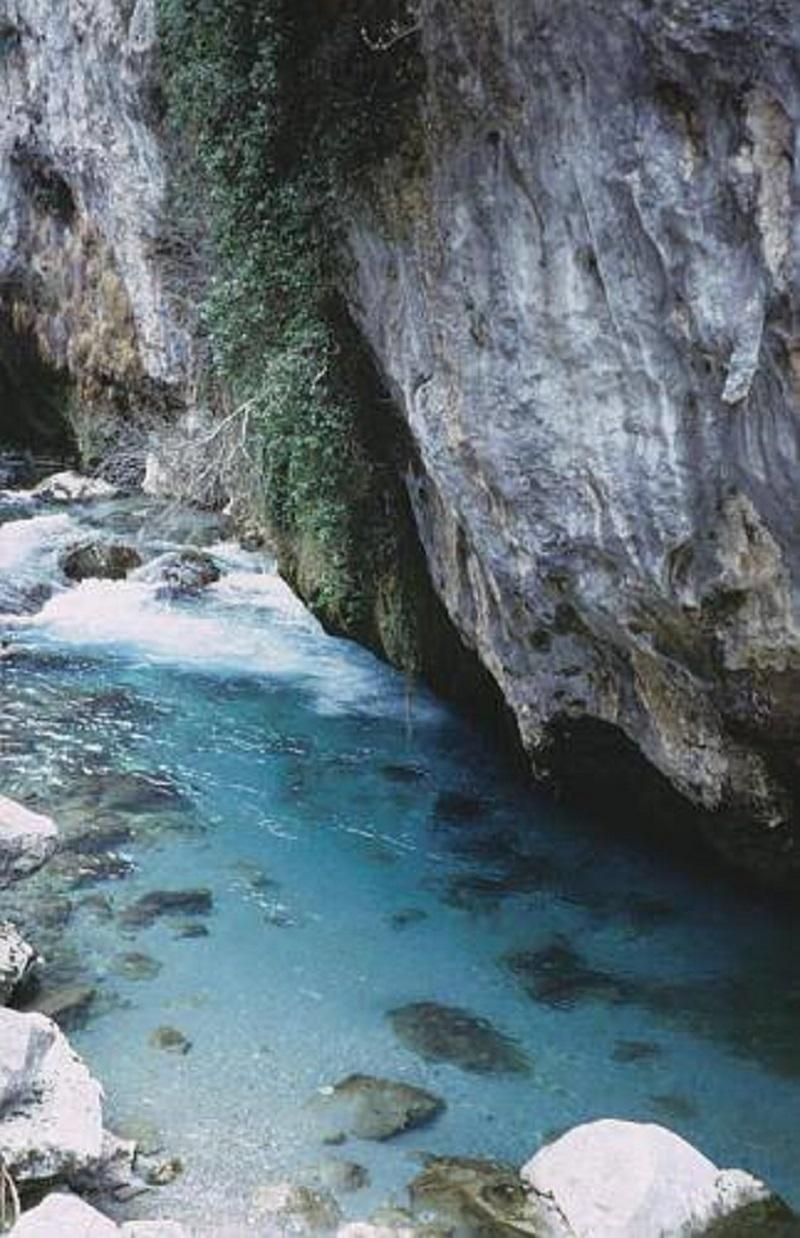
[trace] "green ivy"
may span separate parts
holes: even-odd
[[[217,377],[235,402],[249,401],[263,470],[263,513],[281,548],[284,567],[329,626],[385,646],[379,609],[389,576],[402,558],[393,506],[370,426],[370,378],[359,387],[342,341],[348,330],[331,263],[340,199],[356,186],[366,184],[376,164],[399,149],[411,129],[421,72],[413,34],[383,53],[374,49],[382,31],[411,25],[402,0],[160,0],[163,75],[170,121],[188,144],[196,164],[213,246],[213,276],[202,314]],[[405,630],[412,608],[401,598],[402,632],[388,651],[398,662],[414,663],[414,636]]]

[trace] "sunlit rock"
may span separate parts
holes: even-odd
[[[24,1214],[12,1231],[13,1238],[92,1238],[119,1238],[119,1231],[115,1223],[77,1196],[63,1192],[52,1192],[38,1205]]]
[[[704,1233],[713,1224],[753,1205],[765,1205],[771,1194],[763,1182],[740,1170],[721,1170],[683,1139],[661,1126],[604,1119],[574,1128],[554,1143],[541,1149],[521,1170],[522,1181],[539,1198],[553,1202],[564,1223],[563,1238],[673,1238]]]
[[[116,497],[117,488],[100,478],[87,477],[71,471],[64,471],[47,477],[34,488],[34,496],[51,502],[86,502]]]
[[[40,867],[52,854],[56,847],[58,831],[56,825],[50,818],[31,811],[15,801],[0,795],[0,887],[30,874]]]

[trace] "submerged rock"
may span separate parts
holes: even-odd
[[[358,1163],[333,1157],[329,1157],[314,1167],[309,1176],[313,1185],[322,1187],[337,1194],[354,1192],[363,1189],[369,1185],[370,1177],[366,1168]]]
[[[141,928],[148,927],[162,917],[206,916],[213,910],[213,896],[209,889],[202,887],[182,890],[156,890],[143,895],[121,912],[119,918],[120,926],[128,928]]]
[[[740,1170],[721,1170],[682,1138],[660,1126],[613,1120],[602,1120],[577,1127],[536,1154],[521,1170],[522,1180],[538,1197],[552,1200],[564,1222],[553,1238],[662,1238],[666,1235],[704,1234],[713,1223],[754,1205],[761,1207],[772,1198],[768,1188],[756,1178]]]
[[[77,582],[92,578],[115,580],[124,579],[130,571],[141,565],[141,557],[134,548],[118,543],[108,543],[100,541],[87,541],[70,546],[60,557],[59,565],[63,573],[69,580]]]
[[[515,1169],[495,1161],[449,1157],[428,1159],[425,1169],[409,1184],[409,1194],[415,1211],[423,1213],[427,1222],[433,1217],[440,1223],[457,1227],[457,1232],[469,1235],[488,1235],[494,1238],[516,1235],[529,1235],[533,1238],[549,1238],[547,1228],[547,1210],[531,1197]]]
[[[86,984],[69,984],[55,987],[43,985],[26,1004],[26,1009],[36,1011],[57,1023],[62,1030],[71,1030],[85,1026],[90,1016],[91,1010],[97,996],[97,991],[94,986]]]
[[[113,969],[117,975],[129,980],[140,981],[152,980],[158,976],[162,969],[162,965],[158,960],[143,952],[133,951],[117,955],[113,962]]]
[[[158,1161],[144,1167],[144,1178],[147,1184],[153,1186],[165,1186],[175,1181],[184,1171],[183,1161],[178,1157],[172,1157],[164,1160]],[[137,1168],[142,1167],[137,1159]]]
[[[283,1235],[317,1235],[335,1230],[341,1220],[341,1212],[335,1200],[328,1192],[315,1190],[289,1181],[260,1189],[254,1194],[253,1205],[258,1213],[280,1227],[279,1232]]]
[[[48,817],[35,813],[13,800],[0,795],[0,888],[31,874],[44,864],[56,849],[58,832],[54,822]]]
[[[636,1063],[650,1061],[662,1055],[662,1048],[657,1044],[652,1042],[635,1040],[620,1040],[616,1044],[611,1056],[614,1061],[622,1063]]]
[[[577,951],[561,938],[556,938],[548,945],[539,949],[516,951],[506,956],[505,961],[510,969],[533,999],[558,1008],[569,1008],[582,1000],[599,1000],[614,1003],[631,999],[633,995],[631,985],[624,980],[589,965]]]
[[[149,1043],[155,1048],[178,1055],[185,1055],[189,1053],[192,1047],[192,1042],[185,1034],[178,1029],[168,1025],[162,1025],[153,1032],[149,1039]]]
[[[471,1073],[482,1074],[526,1074],[531,1067],[528,1058],[512,1039],[499,1031],[487,1020],[459,1007],[451,1007],[428,1001],[412,1003],[388,1012],[387,1016],[398,1039],[413,1052],[429,1061],[447,1062]]]
[[[29,981],[39,960],[36,950],[26,941],[13,924],[6,922],[0,922],[0,1006],[8,1003],[17,991]]]
[[[91,478],[68,470],[54,474],[40,482],[33,490],[34,497],[52,502],[84,502],[115,498],[118,492],[114,486],[99,478]]]
[[[430,1092],[412,1085],[361,1074],[352,1074],[325,1091],[322,1104],[327,1126],[332,1131],[345,1130],[358,1138],[379,1141],[387,1140],[401,1133],[430,1123],[444,1111],[445,1102]]]

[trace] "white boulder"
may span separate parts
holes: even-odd
[[[73,471],[63,471],[46,478],[36,486],[33,492],[34,496],[45,500],[61,502],[84,502],[115,497],[118,493],[117,488],[102,479],[83,476]]]
[[[35,950],[22,936],[13,924],[6,922],[0,922],[0,1005],[6,1004],[16,990],[30,974],[39,959]]]
[[[740,1170],[721,1170],[682,1138],[658,1125],[605,1119],[574,1128],[551,1145],[544,1147],[521,1169],[524,1184],[553,1206],[564,1222],[563,1234],[573,1238],[686,1238],[744,1206],[769,1199],[771,1193],[762,1182]]]
[[[0,1008],[0,1157],[17,1180],[74,1176],[101,1163],[104,1149],[100,1086],[73,1050],[56,1024],[41,1014],[18,1012]]]
[[[75,1195],[59,1192],[50,1193],[37,1207],[24,1213],[11,1232],[11,1238],[118,1238],[119,1232],[115,1224]]]
[[[35,871],[48,859],[56,848],[58,831],[55,823],[48,817],[35,813],[10,798],[0,795],[0,888]]]

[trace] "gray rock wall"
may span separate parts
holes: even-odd
[[[26,377],[15,372],[25,349],[78,383],[79,402],[127,410],[180,392],[186,381],[191,355],[190,340],[165,289],[170,225],[165,213],[164,155],[157,136],[156,20],[154,0],[0,0],[0,312],[6,381],[9,389]]]
[[[420,36],[428,77],[412,154],[385,167],[369,199],[349,204],[349,298],[411,429],[422,463],[409,484],[434,580],[453,619],[499,683],[538,769],[552,763],[554,738],[582,718],[618,727],[683,795],[709,812],[705,827],[735,861],[780,878],[800,874],[794,803],[800,711],[800,650],[795,592],[800,566],[798,256],[797,118],[800,107],[800,7],[791,0],[476,0],[420,0]]]

